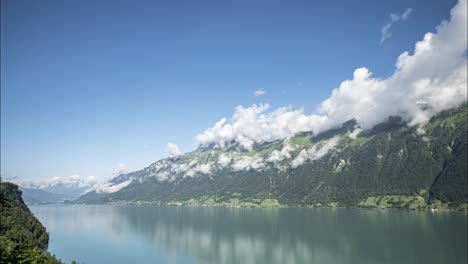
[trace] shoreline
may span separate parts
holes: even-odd
[[[454,208],[435,208],[430,206],[417,208],[391,207],[377,207],[355,206],[337,206],[339,205],[331,206],[323,205],[319,206],[313,205],[309,206],[293,205],[287,205],[281,204],[274,206],[264,206],[256,205],[252,206],[251,204],[246,205],[242,204],[238,204],[234,205],[230,204],[193,204],[177,202],[168,202],[166,203],[158,202],[138,201],[134,202],[122,201],[123,202],[99,203],[55,203],[33,204],[27,204],[27,206],[37,206],[60,205],[103,205],[126,206],[134,206],[149,205],[173,207],[188,207],[229,208],[244,208],[267,209],[296,208],[310,209],[321,208],[328,208],[332,209],[336,208],[343,209],[369,209],[376,210],[374,209],[385,210],[389,209],[391,210],[414,211],[446,212],[468,212],[468,208],[464,207]]]

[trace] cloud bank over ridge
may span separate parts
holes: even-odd
[[[268,141],[291,136],[298,132],[305,131],[311,131],[317,133],[336,127],[351,119],[356,119],[362,129],[368,129],[391,116],[400,116],[413,125],[423,124],[440,111],[456,107],[467,101],[467,0],[460,0],[451,11],[450,21],[442,21],[433,33],[426,33],[423,40],[416,42],[413,54],[405,51],[398,57],[394,73],[388,79],[382,79],[372,76],[372,72],[366,68],[359,68],[355,70],[352,79],[343,81],[338,88],[334,89],[330,97],[322,102],[318,108],[317,114],[305,115],[303,109],[294,109],[290,106],[271,110],[268,104],[252,105],[251,107],[237,106],[230,120],[223,118],[212,127],[195,137],[199,146],[206,146],[212,144],[222,147],[230,142],[235,141],[247,148],[251,148],[254,143],[260,141]]]
[[[360,131],[370,128],[391,116],[398,115],[402,117],[413,125],[423,124],[440,111],[458,106],[467,101],[467,0],[460,0],[452,10],[450,20],[441,22],[434,33],[427,33],[422,40],[416,43],[413,53],[403,52],[397,59],[394,73],[384,80],[374,76],[368,68],[359,68],[355,70],[352,79],[343,81],[317,109],[316,114],[308,115],[304,113],[304,109],[289,106],[273,109],[267,104],[255,104],[249,107],[237,106],[231,119],[223,118],[212,127],[199,134],[196,139],[199,146],[215,145],[223,147],[234,141],[249,149],[257,142],[287,138],[301,131],[311,131],[316,134],[338,126],[351,119],[355,119],[360,127],[348,136],[355,138]],[[293,167],[297,167],[307,161],[320,158],[336,146],[336,139],[332,139],[320,148],[316,146],[302,151],[295,158],[292,154],[295,146],[287,144],[282,149],[273,151],[271,156],[265,159],[257,157],[235,157],[228,154],[221,154],[216,163],[200,163],[194,162],[174,166],[171,172],[184,173],[188,177],[193,177],[198,174],[209,174],[217,168],[231,167],[234,171],[247,170],[262,170],[268,162],[277,164],[285,160],[290,160]],[[57,177],[38,183],[28,180],[6,179],[18,183],[24,187],[43,187],[58,184],[83,186],[98,192],[115,192],[129,185],[132,179],[114,183],[110,180],[128,170],[124,164],[118,164],[112,170],[112,177],[100,178],[75,175],[67,177]],[[174,158],[180,156],[182,152],[177,145],[168,142],[167,151]],[[170,172],[161,170],[157,177],[169,180]]]

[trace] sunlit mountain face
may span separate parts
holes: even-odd
[[[467,123],[466,117],[467,85],[467,1],[461,0],[452,9],[449,17],[417,41],[412,52],[403,52],[397,57],[393,72],[386,78],[374,77],[369,67],[356,68],[351,79],[343,81],[318,107],[316,113],[308,114],[302,108],[286,107],[273,108],[267,103],[256,103],[249,107],[238,105],[231,118],[222,118],[212,126],[196,136],[197,149],[184,154],[173,142],[167,145],[172,156],[160,160],[141,170],[120,175],[95,187],[75,201],[81,203],[160,203],[272,207],[292,205],[305,206],[346,206],[410,208],[445,207],[466,208],[468,193],[466,189]],[[390,38],[389,28],[398,21],[404,21],[411,15],[412,9],[408,8],[400,14],[392,14],[390,23],[382,29],[381,45]],[[261,89],[254,92],[255,97],[265,96],[268,91]]]
[[[249,149],[232,142],[223,147],[214,145],[201,147],[197,150],[158,161],[139,171],[120,175],[112,179],[100,188],[90,191],[75,201],[82,203],[165,203],[184,204],[274,207],[288,205],[311,206],[348,206],[422,208],[440,205],[458,207],[465,207],[466,189],[456,182],[466,182],[467,167],[465,161],[467,150],[467,105],[443,112],[423,126],[413,126],[399,117],[392,117],[368,130],[362,129],[355,120],[344,123],[341,127],[316,134],[312,132],[303,132],[282,140],[255,143]]]

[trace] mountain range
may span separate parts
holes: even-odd
[[[341,206],[419,208],[466,208],[468,199],[467,180],[467,103],[460,107],[440,113],[423,126],[412,126],[399,117],[391,117],[369,130],[362,130],[353,119],[339,127],[317,134],[310,132],[301,132],[289,138],[268,142],[258,142],[248,149],[234,142],[222,147],[214,145],[200,147],[194,151],[160,160],[141,170],[120,175],[108,181],[105,189],[90,191],[73,202],[80,203],[153,203],[159,204],[268,207],[291,206]]]
[[[68,200],[73,200],[78,198],[92,188],[94,182],[85,182],[77,180],[76,181],[60,182],[62,181],[51,182],[43,184],[25,183],[19,185],[22,192],[22,198],[26,204],[52,204],[63,203]]]

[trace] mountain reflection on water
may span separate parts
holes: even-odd
[[[153,256],[135,252],[135,241],[142,245],[147,245],[148,249],[137,248],[141,251],[155,251],[161,263],[345,263],[466,263],[467,259],[467,217],[466,213],[433,213],[425,211],[379,210],[317,208],[313,209],[301,208],[271,209],[236,208],[187,207],[133,206],[93,206],[72,205],[68,206],[42,206],[32,207],[33,211],[45,225],[51,234],[51,243],[50,250],[63,260],[67,260],[65,256],[80,246],[69,242],[61,241],[68,237],[77,237],[77,242],[91,235],[99,240],[110,238],[96,243],[117,243],[123,250],[111,252],[123,256],[114,258],[118,261],[123,261],[130,256],[139,263],[154,263],[159,261]],[[74,258],[89,263],[94,263],[105,258],[94,251],[88,257],[86,249]],[[117,245],[106,245],[113,248]],[[63,243],[71,244],[63,247]]]

